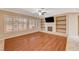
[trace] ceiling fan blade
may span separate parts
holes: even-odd
[[[48,12],[42,12],[42,15],[44,15]]]

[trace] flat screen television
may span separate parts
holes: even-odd
[[[54,17],[46,17],[45,20],[47,23],[52,22],[54,22]]]

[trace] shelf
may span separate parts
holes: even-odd
[[[57,29],[61,29],[66,30],[66,28],[55,28]]]
[[[66,19],[62,19],[64,20],[55,20],[58,21],[66,21]]]
[[[66,33],[66,16],[60,16],[56,17],[56,31],[62,33]]]
[[[65,32],[60,32],[63,33],[67,33]],[[56,31],[59,32],[61,31]]]
[[[43,20],[41,20],[41,29],[44,30],[45,30],[45,23],[44,25],[45,21]]]
[[[60,26],[58,25],[66,26],[66,24],[56,24],[56,25]]]

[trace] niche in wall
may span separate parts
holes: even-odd
[[[60,16],[56,17],[56,32],[65,33],[66,33],[66,16]]]

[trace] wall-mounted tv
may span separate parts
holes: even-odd
[[[46,17],[45,20],[47,23],[52,22],[54,22],[54,17]]]

